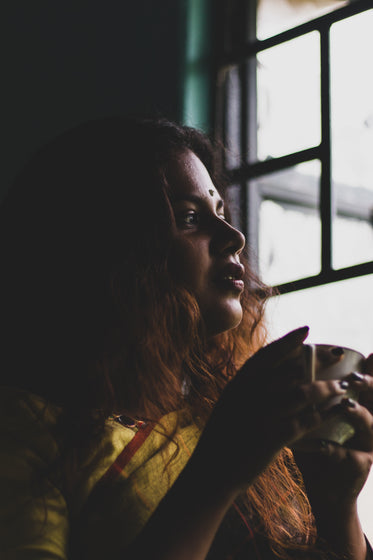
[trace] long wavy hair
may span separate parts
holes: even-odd
[[[225,191],[216,174],[214,151],[209,140],[197,130],[163,120],[112,117],[90,121],[62,134],[34,155],[17,178],[0,208],[0,342],[0,382],[32,391],[65,408],[66,432],[72,448],[96,435],[110,415],[122,415],[156,421],[169,412],[183,408],[202,427],[225,386],[245,360],[264,344],[266,335],[263,319],[264,307],[269,291],[246,265],[245,291],[242,297],[243,320],[237,328],[209,339],[205,335],[198,305],[192,294],[175,280],[170,272],[169,256],[173,218],[165,169],[165,164],[186,150],[191,150],[201,159],[219,190]],[[310,508],[290,451],[286,449],[248,490],[248,501],[278,554],[282,555],[295,541],[298,548],[313,542],[313,532]]]

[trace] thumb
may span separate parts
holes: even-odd
[[[307,337],[309,332],[309,326],[305,326],[296,329],[290,332],[261,349],[257,354],[263,366],[270,365],[276,365],[289,356],[289,354],[304,342]]]

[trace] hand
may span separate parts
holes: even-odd
[[[373,378],[371,374],[373,370],[373,353],[366,361],[364,370],[365,374],[355,373],[350,374],[346,378],[351,388],[359,394],[358,402],[347,400],[339,408],[355,429],[355,435],[343,446],[326,443],[315,452],[309,453],[294,452],[295,458],[302,473],[310,501],[317,518],[334,519],[337,513],[338,518],[351,515],[352,511],[356,510],[356,500],[367,479],[373,459]]]
[[[359,402],[369,410],[373,415],[373,354],[370,354],[366,360],[363,368],[363,377],[361,377],[362,374],[358,374],[354,373],[347,377],[352,386],[356,388],[359,392]]]
[[[301,438],[310,430],[321,424],[323,414],[322,409],[325,403],[333,396],[346,394],[337,381],[319,381],[307,384],[301,383],[304,373],[301,358],[302,344],[308,333],[308,328],[303,328],[292,332],[264,348],[247,361],[235,377],[227,386],[211,415],[200,441],[198,453],[203,457],[210,474],[210,482],[214,477],[227,489],[238,493],[255,479],[275,457],[283,446],[287,446]]]

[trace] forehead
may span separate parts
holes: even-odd
[[[170,195],[172,199],[179,199],[189,195],[197,196],[202,198],[215,199],[219,199],[220,195],[215,187],[207,170],[202,162],[193,152],[189,150],[179,154],[167,165],[165,170],[168,184],[170,189]]]

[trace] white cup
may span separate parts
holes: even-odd
[[[305,377],[305,382],[310,382],[320,380],[341,380],[349,374],[353,372],[362,372],[363,364],[365,359],[363,354],[355,350],[348,348],[334,345],[324,344],[303,344],[303,354]],[[341,412],[334,415],[332,413],[319,427],[313,430],[293,446],[297,448],[313,448],[320,445],[320,441],[329,441],[342,445],[352,437],[355,432],[353,427],[346,419]],[[332,398],[329,402],[327,408],[330,408],[340,402],[345,397],[356,399],[359,395],[349,387],[346,394],[341,397]]]

